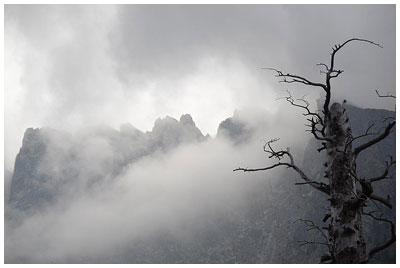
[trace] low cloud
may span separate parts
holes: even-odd
[[[375,89],[393,93],[395,86],[395,5],[209,5],[98,5],[94,6],[64,5],[6,5],[5,10],[5,119],[5,154],[6,168],[11,170],[25,129],[29,127],[41,127],[45,126],[72,131],[87,125],[104,124],[117,128],[120,123],[129,122],[140,129],[149,130],[154,118],[170,115],[176,117],[188,112],[197,118],[197,123],[204,132],[215,135],[219,122],[225,119],[233,110],[251,106],[276,111],[274,100],[288,88],[277,83],[273,74],[259,68],[264,67],[275,67],[290,72],[304,75],[314,80],[322,79],[315,63],[328,62],[330,49],[334,44],[355,36],[370,39],[380,43],[385,48],[381,49],[362,44],[352,44],[337,59],[338,67],[345,70],[342,76],[334,81],[334,96],[341,100],[345,98],[360,106],[381,108],[386,105],[376,102]],[[297,92],[299,87],[289,87]]]
[[[121,169],[117,175],[113,174],[113,163],[119,159],[121,152],[116,152],[110,145],[113,135],[118,132],[109,128],[81,131],[73,135],[51,130],[43,130],[47,137],[48,149],[39,166],[39,173],[49,178],[47,187],[56,193],[55,199],[38,210],[32,210],[30,216],[23,216],[16,210],[7,207],[6,235],[5,244],[6,262],[76,262],[92,262],[99,258],[116,256],[128,248],[141,242],[156,239],[161,235],[173,236],[176,241],[194,242],[197,233],[212,230],[220,219],[239,219],[244,215],[249,198],[260,185],[273,185],[280,181],[282,169],[264,173],[245,174],[231,171],[239,165],[264,166],[270,163],[262,151],[263,140],[258,138],[262,135],[266,137],[281,136],[285,142],[293,141],[295,136],[300,140],[307,140],[307,136],[283,131],[291,121],[292,128],[300,128],[285,114],[287,124],[277,124],[273,116],[265,116],[264,111],[252,111],[237,111],[236,116],[241,120],[257,126],[250,142],[245,144],[237,145],[221,137],[209,139],[203,142],[183,144],[166,152],[159,151],[143,157]],[[295,142],[293,149],[300,162],[302,157],[302,150]],[[77,147],[79,152],[76,159],[71,159],[71,154]]]

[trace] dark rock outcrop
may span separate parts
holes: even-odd
[[[145,133],[128,124],[121,125],[120,131],[104,126],[89,127],[81,130],[73,136],[63,132],[45,128],[39,129],[28,128],[24,135],[22,146],[16,158],[8,203],[14,208],[22,210],[31,210],[57,201],[58,196],[74,189],[75,183],[84,181],[86,185],[79,185],[79,189],[92,188],[107,180],[112,178],[123,172],[124,168],[144,157],[160,151],[165,152],[185,143],[200,142],[207,139],[196,126],[190,115],[186,114],[181,117],[180,121],[168,116],[163,119],[157,119],[151,132]]]
[[[235,116],[228,118],[221,122],[219,125],[217,133],[217,138],[225,138],[229,140],[234,144],[242,144],[249,141],[251,139],[252,135],[252,130],[247,123],[240,120]]]
[[[300,181],[296,174],[285,168],[277,184],[265,179],[264,173],[253,173],[245,179],[256,181],[244,208],[233,215],[228,213],[212,219],[204,229],[198,231],[191,240],[178,239],[167,231],[154,234],[151,239],[135,241],[121,249],[99,256],[86,256],[65,260],[60,258],[59,262],[122,263],[316,263],[326,250],[323,246],[311,245],[300,247],[298,241],[309,240],[320,241],[318,233],[307,232],[307,227],[298,218],[313,220],[316,224],[323,225],[322,219],[328,204],[327,197],[305,185],[297,186],[293,183]],[[17,157],[12,182],[9,204],[18,209],[25,211],[39,207],[43,204],[56,202],[58,190],[67,188],[79,176],[83,176],[87,183],[86,187],[95,187],[97,182],[112,178],[123,171],[126,166],[156,152],[172,150],[183,143],[196,142],[206,140],[189,115],[183,115],[179,121],[170,117],[156,120],[152,132],[144,133],[130,125],[122,125],[120,131],[104,128],[95,129],[81,133],[76,138],[61,133],[44,129],[28,129],[25,134],[22,147]],[[386,140],[367,150],[359,158],[357,164],[360,177],[376,176],[382,169],[387,155],[395,156],[395,134],[391,134]],[[372,121],[376,121],[376,128],[380,127],[378,123],[388,116],[395,116],[394,112],[382,110],[362,109],[349,106],[348,111],[354,135],[362,134]],[[235,144],[243,144],[251,138],[251,132],[245,123],[235,118],[229,118],[220,124],[217,137],[227,137]],[[322,181],[324,174],[322,153],[315,151],[321,145],[312,139],[305,149],[302,168],[309,176]],[[364,220],[364,229],[368,247],[383,242],[388,230],[386,225]],[[395,263],[395,244],[388,249],[376,255],[373,262],[382,263]],[[378,192],[390,194],[395,201],[395,179],[379,181]],[[95,160],[99,164],[96,170],[82,170],[86,162]],[[383,211],[391,218],[395,218],[395,209]],[[45,163],[57,163],[51,168]],[[390,175],[395,177],[394,168]],[[85,150],[85,156],[79,153]],[[104,152],[99,156],[98,151]]]

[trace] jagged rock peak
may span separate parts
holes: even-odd
[[[242,121],[237,118],[237,115],[232,116],[234,117],[230,117],[226,119],[220,123],[217,132],[217,138],[221,138],[223,137],[227,138],[233,142],[235,144],[239,144],[247,141],[251,138],[252,134],[252,130],[248,127],[246,123]]]
[[[175,124],[180,123],[176,119],[172,117],[167,115],[163,119],[159,118],[155,121],[153,128],[153,130],[161,125],[164,125],[170,123]]]
[[[195,126],[195,124],[190,114],[185,114],[181,116],[179,121],[180,121],[181,124],[186,125],[190,125]]]
[[[193,119],[190,114],[183,114],[180,118],[179,122],[177,119],[167,115],[163,119],[159,118],[155,121],[153,128],[153,130],[157,129],[163,126],[177,126],[181,125],[183,127],[196,127],[195,123],[193,120]]]
[[[24,134],[21,150],[23,148],[31,148],[32,146],[36,146],[43,143],[44,144],[48,142],[51,138],[58,136],[60,136],[61,132],[48,127],[44,127],[40,128],[27,128]],[[63,138],[65,135],[64,133]]]
[[[23,146],[25,146],[33,141],[33,140],[37,140],[40,135],[40,128],[27,128],[24,134],[23,141]]]

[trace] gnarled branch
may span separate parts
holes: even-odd
[[[379,202],[391,209],[392,209],[392,205],[389,198],[386,199],[382,197],[372,194],[368,197],[371,199]],[[361,193],[361,191],[357,190],[357,193]]]
[[[368,252],[365,262],[366,263],[377,253],[385,249],[395,242],[396,240],[395,230],[395,226],[394,222],[388,219],[382,217],[382,214],[380,217],[376,217],[373,212],[365,213],[365,212],[362,214],[368,216],[377,221],[385,222],[390,224],[391,230],[391,234],[388,240],[387,239],[384,243],[373,248]]]
[[[381,95],[378,90],[375,90],[375,91],[378,96],[378,97],[385,98],[385,97],[388,98],[392,98],[396,99],[396,96],[392,95],[388,93],[385,95]]]
[[[385,161],[386,167],[383,173],[379,176],[372,178],[371,178],[366,181],[369,181],[371,183],[385,179],[387,176],[391,167],[397,162],[395,161],[394,161],[392,157],[390,157],[390,161]]]
[[[324,110],[325,116],[330,117],[329,111],[329,107],[331,96],[331,84],[330,79],[338,77],[342,72],[343,74],[343,70],[336,70],[334,66],[335,62],[335,56],[337,52],[341,49],[347,44],[351,42],[357,41],[360,42],[366,42],[376,46],[381,47],[380,45],[372,41],[366,39],[356,38],[351,38],[344,42],[344,43],[336,45],[332,48],[333,52],[331,54],[330,64],[328,69],[326,73],[326,82],[325,87],[326,95],[324,105]]]
[[[361,145],[354,149],[353,153],[354,153],[355,158],[357,157],[359,153],[368,148],[381,141],[387,137],[390,133],[395,124],[395,121],[389,123],[385,129],[385,131],[380,135],[374,139],[371,140]]]
[[[313,134],[316,139],[321,140],[327,140],[329,139],[325,137],[325,129],[326,127],[320,114],[316,112],[311,112],[309,108],[310,104],[305,98],[307,96],[305,95],[301,98],[295,100],[291,94],[287,89],[288,96],[279,98],[277,99],[285,99],[293,106],[301,108],[305,110],[305,113],[303,113],[303,116],[310,116],[311,118],[306,119],[312,124],[310,125],[306,125],[311,128],[310,132]],[[317,129],[317,125],[321,125],[321,129]],[[319,132],[321,135],[320,137],[318,134]]]
[[[329,186],[326,184],[321,182],[317,182],[309,178],[294,162],[293,156],[291,155],[289,147],[285,150],[281,150],[277,151],[272,148],[271,144],[275,142],[280,139],[273,139],[269,141],[264,145],[264,151],[269,154],[269,158],[275,157],[280,161],[285,156],[289,157],[289,162],[279,162],[273,165],[261,168],[242,168],[240,167],[233,170],[234,171],[252,172],[269,170],[279,166],[285,166],[293,169],[300,175],[302,179],[306,182],[312,187],[324,193],[329,195],[330,191],[329,190]]]
[[[347,44],[354,41],[365,42],[366,42],[379,47],[382,48],[382,46],[377,43],[374,42],[366,39],[356,38],[351,38],[344,42],[344,43],[336,45],[332,48],[333,51],[331,55],[331,61],[329,70],[332,71],[334,70],[334,66],[335,54],[342,48]]]
[[[307,231],[316,230],[317,230],[328,244],[329,240],[329,239],[325,231],[317,225],[311,220],[301,219],[302,218],[298,219],[294,222],[300,221],[304,223],[308,228]]]
[[[301,76],[294,74],[287,73],[285,74],[281,71],[277,69],[273,68],[269,68],[268,67],[264,68],[260,68],[274,71],[277,73],[276,76],[276,77],[280,77],[284,80],[282,80],[278,82],[289,83],[301,83],[310,86],[320,87],[324,89],[325,91],[326,87],[325,85],[321,83],[313,82]]]
[[[284,166],[291,167],[290,164],[286,163],[280,163],[282,162],[266,167],[260,168],[243,168],[239,167],[233,170],[234,171],[252,172],[259,171],[263,171],[267,170],[272,169],[279,166]]]

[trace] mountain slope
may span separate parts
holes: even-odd
[[[317,233],[307,232],[307,226],[297,219],[309,219],[320,225],[328,205],[327,196],[315,191],[306,185],[298,186],[293,184],[301,180],[290,170],[283,169],[280,173],[249,173],[241,175],[232,173],[232,184],[236,175],[249,186],[238,209],[228,204],[211,217],[207,216],[191,219],[189,214],[183,215],[188,224],[179,225],[179,234],[171,230],[171,226],[166,226],[152,233],[151,236],[133,240],[114,249],[105,251],[100,254],[82,252],[69,256],[51,256],[51,262],[62,263],[315,263],[326,250],[323,246],[311,245],[300,247],[298,241],[322,239]],[[28,129],[25,134],[22,147],[16,161],[9,202],[12,208],[19,210],[28,215],[46,206],[51,206],[62,196],[68,196],[72,192],[81,191],[83,196],[93,191],[100,191],[128,168],[134,168],[137,162],[167,154],[183,144],[196,144],[206,140],[189,115],[183,115],[179,121],[170,117],[157,120],[151,132],[144,133],[130,125],[122,125],[120,131],[105,127],[91,128],[83,130],[74,136],[53,130],[45,129]],[[360,155],[358,162],[360,176],[375,176],[383,168],[386,155],[395,155],[395,132],[389,138]],[[395,116],[393,112],[382,110],[362,109],[350,106],[348,110],[354,136],[364,133],[371,120],[376,122],[377,129],[381,120],[389,116]],[[244,122],[234,117],[221,122],[218,132],[218,139],[226,139],[245,148],[247,140],[251,138],[251,132]],[[311,139],[304,152],[303,169],[314,178],[323,180],[322,156],[316,150],[320,145]],[[370,246],[383,240],[387,233],[386,226],[365,220],[364,225],[367,240]],[[27,256],[10,260],[8,252],[10,235],[7,230],[5,239],[6,262],[49,262],[49,259],[39,259]],[[391,246],[387,251],[377,254],[374,261],[378,263],[395,263],[395,246]],[[395,201],[395,179],[380,182],[379,192],[391,194]],[[166,189],[162,188],[157,194],[149,199],[149,204],[161,196]],[[131,210],[125,217],[136,213],[134,204],[126,204]],[[184,199],[185,192],[177,191],[177,200]],[[14,222],[6,220],[6,230],[12,229]],[[390,217],[395,218],[395,210],[389,211],[383,208]],[[186,169],[188,165],[183,160],[177,168]],[[204,193],[203,203],[207,203],[211,196]],[[199,226],[193,227],[199,219],[206,221]],[[199,192],[204,188],[195,189],[191,194]],[[171,185],[171,190],[180,185]],[[240,199],[235,195],[231,200]],[[213,206],[207,210],[212,212]],[[161,211],[167,215],[169,211]],[[394,169],[391,175],[395,177]],[[156,213],[150,210],[148,214]],[[163,179],[162,173],[159,179]]]
[[[70,191],[74,191],[78,188],[91,188],[115,177],[123,171],[125,167],[146,156],[160,152],[165,152],[175,148],[182,144],[205,141],[207,139],[196,126],[190,115],[183,115],[179,121],[168,116],[163,119],[157,119],[151,132],[144,133],[128,124],[122,125],[120,131],[104,126],[100,126],[82,129],[75,136],[48,128],[36,129],[28,128],[24,135],[22,146],[16,158],[9,199],[9,204],[14,208],[25,210],[35,209],[43,205],[50,204],[56,202],[57,196]]]

